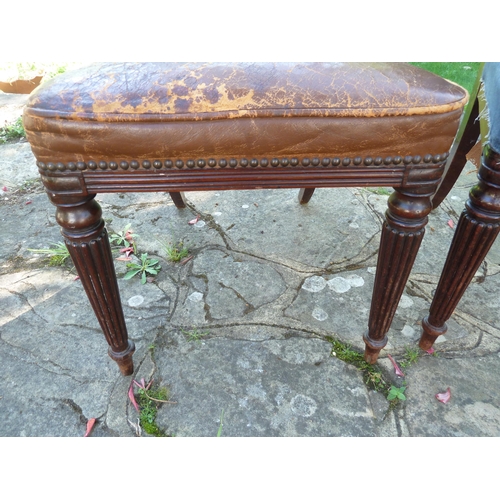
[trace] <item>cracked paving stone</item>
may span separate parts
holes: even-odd
[[[27,249],[49,248],[52,243],[63,241],[60,230],[55,221],[55,208],[50,202],[46,193],[30,195],[31,204],[26,205],[24,198],[8,208],[8,217],[3,211],[0,215],[0,221],[2,228],[2,245],[0,245],[0,262],[16,256],[22,257],[29,263],[36,263],[46,259],[46,255],[37,254]],[[4,264],[3,271],[9,269]]]
[[[292,337],[287,339],[272,339],[258,342],[231,339],[210,338],[186,351],[179,346],[160,347],[156,353],[158,371],[164,383],[169,385],[175,405],[165,405],[160,408],[157,419],[158,425],[174,436],[216,436],[220,417],[224,411],[223,436],[378,436],[381,421],[374,413],[369,395],[358,370],[331,356],[331,344],[323,340]]]
[[[0,413],[2,417],[0,424],[0,436],[82,436],[86,428],[80,416],[86,419],[99,417],[105,414],[115,380],[118,376],[115,370],[108,371],[109,378],[105,376],[106,370],[100,369],[96,380],[96,369],[92,375],[93,380],[78,380],[78,369],[59,374],[47,364],[26,355],[23,349],[16,349],[2,341],[0,345],[0,356],[2,360],[2,369],[0,374],[1,398],[0,403]],[[65,400],[72,400],[80,410],[79,415],[74,409],[61,402]],[[18,370],[20,359],[25,359],[23,371]],[[81,356],[87,361],[87,356]]]
[[[206,213],[221,213],[217,217],[217,221],[231,242],[231,249],[242,251],[291,266],[298,265],[325,267],[334,262],[355,258],[367,244],[373,247],[373,253],[378,248],[378,241],[370,241],[379,231],[380,227],[377,217],[362,203],[353,203],[359,201],[353,189],[317,189],[308,205],[300,205],[297,199],[297,190],[230,191],[218,193],[216,198],[213,193],[204,193],[201,199],[196,198],[200,193],[190,193],[197,208]],[[336,218],[336,223],[328,227],[324,238],[318,238],[316,228],[330,218]],[[234,210],[243,205],[248,205],[248,209]],[[357,229],[349,225],[353,222],[357,224]],[[348,215],[344,209],[347,205],[349,208]]]
[[[95,418],[105,414],[112,389],[120,375],[115,363],[106,353],[108,346],[80,283],[62,269],[49,268],[0,276],[0,297],[4,306],[1,317],[0,345],[2,364],[0,383],[2,387],[0,404],[6,405],[13,397],[19,397],[19,408],[29,403],[36,407],[39,401],[42,414],[47,404],[46,399],[66,399],[74,401],[81,409],[86,418]],[[137,290],[141,291],[144,297],[143,317],[136,333],[133,320],[128,325],[131,337],[139,337],[144,340],[136,342],[137,351],[155,337],[158,324],[157,314],[152,314],[151,309],[156,302],[161,305],[159,314],[164,323],[168,304],[164,292],[154,285],[145,286],[120,282],[125,300],[138,295]],[[47,435],[73,435],[70,427],[66,432],[54,429],[47,423]],[[5,431],[5,435],[22,435],[22,430],[9,421],[9,431]],[[46,436],[34,423],[32,430]],[[16,369],[20,362],[23,366],[23,370]],[[125,304],[123,309],[134,309]]]
[[[193,293],[203,293],[198,291],[189,292],[184,304],[174,315],[175,321],[179,323],[184,323],[190,320],[205,321],[205,303],[209,309],[210,319],[239,318],[250,311],[272,302],[285,292],[286,286],[284,279],[270,264],[255,261],[250,258],[233,253],[214,249],[208,249],[199,253],[194,261],[191,274],[195,276],[204,276],[208,284],[207,290],[204,296],[204,302],[191,300]]]

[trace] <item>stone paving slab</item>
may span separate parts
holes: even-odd
[[[173,403],[160,406],[156,423],[168,436],[216,436],[223,413],[223,436],[500,436],[498,391],[500,339],[499,318],[500,242],[496,242],[450,321],[448,334],[435,345],[439,356],[422,356],[413,364],[404,368],[407,400],[394,407],[383,394],[366,385],[359,369],[333,355],[331,338],[348,344],[355,350],[363,350],[362,335],[367,326],[381,224],[390,190],[347,189],[317,190],[307,206],[299,205],[296,190],[186,193],[189,208],[177,210],[166,193],[128,194],[105,194],[97,196],[110,231],[121,231],[129,222],[136,233],[138,250],[157,258],[162,268],[155,281],[142,285],[138,279],[123,280],[127,263],[115,260],[122,302],[130,336],[136,344],[134,377],[122,377],[107,353],[107,345],[72,266],[48,267],[46,257],[31,251],[61,240],[54,210],[37,179],[37,170],[28,145],[22,142],[0,145],[0,178],[8,191],[0,190],[0,217],[2,236],[0,253],[0,436],[82,436],[89,418],[97,418],[93,436],[136,436],[137,413],[127,397],[131,381],[145,379],[168,386]],[[408,348],[414,348],[420,335],[421,320],[427,313],[460,211],[476,176],[467,168],[441,207],[430,215],[427,232],[389,334],[389,342],[377,364],[386,383],[400,386],[404,380],[395,376],[388,353],[401,363]],[[169,261],[163,244],[183,240],[193,258],[183,265]],[[453,400],[447,405],[438,402],[433,394],[451,388]],[[189,332],[207,333],[199,341],[189,340]],[[198,223],[187,224],[199,214]]]
[[[408,370],[407,376],[410,381],[407,392],[408,399],[402,414],[402,420],[406,422],[408,434],[412,436],[434,436],[455,437],[476,436],[481,437],[500,436],[500,392],[498,388],[498,375],[500,367],[500,357],[498,352],[487,355],[476,355],[467,352],[463,356],[449,357],[451,356],[427,357]],[[448,404],[444,404],[433,398],[433,394],[445,392],[449,387],[452,397]]]
[[[320,339],[303,337],[295,332],[269,327],[245,327],[212,330],[217,337],[198,343],[189,342],[178,332],[169,332],[166,337],[167,347],[156,347],[154,354],[158,371],[172,387],[171,398],[179,404],[163,406],[157,420],[158,424],[170,434],[177,436],[216,436],[222,413],[224,436],[376,436],[384,433],[395,434],[395,428],[390,426],[391,419],[384,421],[384,414],[373,409],[371,399],[379,396],[383,401],[375,401],[388,409],[388,402],[377,393],[372,394],[364,386],[361,373],[355,368],[331,356],[330,344]],[[204,419],[200,420],[200,404],[203,408]]]

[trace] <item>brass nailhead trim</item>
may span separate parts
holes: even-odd
[[[367,166],[394,165],[427,164],[431,163],[435,164],[445,161],[449,153],[432,155],[427,153],[423,158],[419,155],[402,157],[397,155],[383,158],[379,156],[375,157],[356,157],[352,158],[328,157],[320,158],[316,157],[290,158],[275,158],[270,159],[264,158],[220,159],[209,158],[208,160],[203,159],[173,160],[169,159],[164,161],[159,160],[125,161],[119,163],[112,161],[108,163],[104,161],[72,162],[65,164],[60,162],[54,163],[36,162],[41,171],[73,171],[78,170],[83,171],[88,169],[93,170],[109,170],[148,169],[152,167],[157,170],[162,168],[169,169],[175,168],[182,169],[186,168],[191,169],[204,169],[207,165],[211,168],[224,168],[228,167],[233,168],[260,167],[264,168],[289,167],[295,167],[299,165],[306,167],[330,167],[337,167],[341,165],[347,167],[351,165],[357,166],[362,165]]]

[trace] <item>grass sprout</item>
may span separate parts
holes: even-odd
[[[64,265],[67,260],[70,256],[69,251],[66,246],[62,241],[57,243],[52,243],[52,248],[30,249],[26,250],[39,254],[43,254],[48,255],[49,259],[49,266],[60,266]]]

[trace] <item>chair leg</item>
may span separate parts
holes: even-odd
[[[302,204],[307,204],[310,200],[315,190],[315,188],[301,188],[299,192],[298,198],[301,205]]]
[[[170,196],[176,207],[180,209],[182,208],[186,208],[186,199],[183,193],[181,192],[169,192]]]
[[[118,365],[123,375],[131,375],[133,371],[132,355],[135,349],[134,343],[129,340],[125,323],[108,236],[105,228],[100,206],[94,199],[95,195],[87,196],[70,196],[56,195],[50,200],[57,206],[56,219],[60,226],[63,237],[81,281],[102,329],[109,346],[108,354]]]
[[[447,330],[446,321],[450,318],[477,270],[483,261],[500,231],[500,173],[500,154],[487,147],[483,150],[482,164],[479,170],[479,182],[470,192],[468,201],[457,226],[442,274],[432,302],[428,316],[422,322],[423,331],[419,345],[422,350],[430,350],[439,335],[445,334]]]
[[[369,321],[369,328],[363,337],[365,344],[365,360],[372,365],[377,361],[380,351],[387,343],[387,334],[399,303],[424,234],[424,228],[427,222],[427,216],[431,209],[430,196],[423,196],[416,190],[397,188],[388,200],[388,210],[386,214],[386,221],[382,230],[378,260]]]

